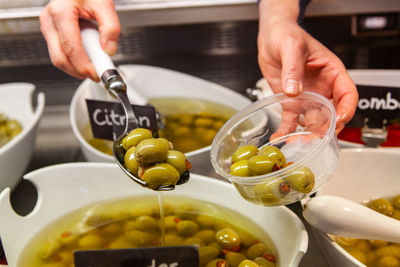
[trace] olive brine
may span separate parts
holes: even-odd
[[[146,182],[149,188],[154,189],[164,186],[175,185],[183,174],[192,166],[187,160],[185,155],[181,152],[173,149],[173,144],[164,138],[153,138],[152,133],[150,130],[142,128],[136,128],[123,138],[122,145],[126,152],[124,158],[125,167],[129,170],[130,173]]]
[[[260,267],[273,267],[279,263],[278,255],[270,239],[262,229],[247,218],[236,212],[218,205],[190,198],[169,196],[164,199],[163,209],[165,217],[161,219],[156,197],[134,197],[108,202],[94,204],[71,213],[45,228],[27,247],[24,251],[25,254],[18,266],[43,267],[74,267],[73,250],[114,249],[165,246],[177,246],[194,245],[199,247],[199,266],[204,267]]]
[[[22,126],[17,120],[8,118],[5,114],[1,113],[0,114],[0,147],[1,147],[10,141],[22,131]]]

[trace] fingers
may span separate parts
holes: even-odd
[[[40,17],[41,31],[46,40],[48,48],[49,54],[51,60],[53,65],[61,70],[74,77],[81,79],[85,78],[84,75],[79,74],[75,69],[65,54],[61,45],[58,35],[57,31],[49,14],[46,8],[42,13]]]
[[[297,126],[299,117],[299,113],[298,112],[294,112],[290,110],[283,110],[282,114],[281,115],[281,121],[279,126],[276,132],[272,134],[270,139],[273,140],[291,133],[294,132]]]
[[[343,73],[339,74],[335,82],[333,92],[333,97],[336,104],[336,133],[339,133],[344,127],[351,119],[356,111],[358,100],[358,94],[357,89],[354,83],[345,70]]]
[[[80,18],[89,20],[94,19],[98,21],[101,43],[104,50],[110,55],[114,55],[117,50],[118,37],[120,33],[120,24],[112,0],[71,0],[67,1],[61,0],[52,0],[43,11],[40,17],[41,27],[42,32],[47,42],[50,56],[53,65],[72,76],[79,78],[84,78],[89,77],[93,80],[98,82],[99,78],[83,47],[80,33],[79,22]]]
[[[94,16],[98,23],[100,38],[101,45],[106,53],[111,56],[117,53],[118,40],[120,32],[120,25],[119,20],[112,1],[105,1],[99,8],[94,10]]]
[[[285,44],[281,47],[280,52],[282,63],[282,70],[281,74],[282,88],[284,93],[289,96],[295,96],[301,93],[303,89],[304,74],[304,70],[306,61],[306,49],[305,44],[301,41],[294,39],[288,38]]]

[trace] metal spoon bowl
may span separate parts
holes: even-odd
[[[126,117],[126,126],[124,132],[114,141],[113,148],[114,157],[121,168],[132,180],[144,187],[150,187],[147,183],[139,178],[136,177],[126,169],[125,165],[124,158],[126,152],[121,143],[124,137],[131,131],[139,126],[138,122],[128,98],[126,88],[126,84],[115,67],[110,57],[105,53],[101,47],[99,39],[99,34],[96,26],[92,23],[88,21],[80,21],[81,35],[84,48],[95,68],[97,73],[103,82],[105,88],[110,94],[118,99],[122,106]],[[180,178],[176,184],[178,185],[186,183],[189,179],[190,175],[188,170],[180,176]],[[158,187],[152,190],[159,191],[166,191],[175,189],[175,184]]]

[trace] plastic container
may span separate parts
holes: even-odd
[[[293,98],[280,94],[274,95],[255,102],[231,118],[220,130],[214,140],[211,151],[211,162],[216,172],[234,184],[241,195],[247,200],[256,204],[268,206],[286,205],[298,201],[315,192],[328,181],[337,166],[339,149],[335,133],[335,110],[331,103],[323,96],[312,92],[304,92],[300,96]],[[254,145],[260,148],[265,145],[274,145],[281,149],[289,165],[276,171],[264,175],[244,177],[230,175],[231,157],[235,150],[244,145]],[[309,186],[307,191],[298,188],[290,177],[293,173],[302,171],[305,167],[310,169],[314,176],[314,185]],[[281,190],[283,185],[289,185],[289,189]]]

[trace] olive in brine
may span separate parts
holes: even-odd
[[[176,169],[177,169],[180,175],[182,175],[185,171],[186,173],[186,157],[182,152],[175,150],[169,150],[167,154],[166,164],[167,163],[171,165]]]
[[[229,263],[224,259],[218,258],[213,260],[208,263],[207,264],[205,267],[230,267]]]
[[[394,210],[393,206],[389,200],[382,198],[377,198],[379,199],[375,199],[369,202],[369,207],[374,210],[385,215],[390,216],[392,215]]]
[[[246,258],[242,253],[238,252],[229,251],[225,253],[225,257],[227,260],[230,266],[235,267],[239,266],[239,265],[242,261],[246,259]]]
[[[307,167],[303,167],[301,168],[296,170],[290,173],[285,179],[287,183],[288,183],[290,187],[299,192],[306,193],[310,193],[314,187],[315,183],[315,177],[312,171]]]
[[[236,176],[246,177],[250,176],[248,168],[248,160],[241,160],[236,162],[230,166],[230,174]]]
[[[174,167],[169,164],[165,163],[161,163],[150,167],[146,169],[145,170],[140,178],[148,184],[149,188],[154,189],[156,189],[161,186],[175,185],[179,179],[180,177],[179,173]]]
[[[259,200],[261,200],[263,204],[267,205],[271,205],[279,203],[283,197],[284,198],[290,191],[290,189],[283,179],[274,179],[276,180],[269,181],[255,185],[253,189],[256,196]]]
[[[145,139],[145,140],[140,141],[135,150],[135,157],[137,161],[141,164],[148,165],[162,162],[166,160],[167,159],[168,151],[169,147],[163,142],[159,140],[155,139]]]
[[[249,159],[253,156],[257,154],[258,150],[258,149],[256,146],[252,145],[246,145],[241,147],[240,147],[236,150],[232,156],[232,163],[234,163],[241,160],[245,160]]]
[[[259,267],[259,265],[253,261],[252,261],[248,259],[247,259],[243,261],[239,264],[239,266],[237,267]]]
[[[397,197],[396,195],[392,201],[393,203],[393,206],[397,208],[398,209],[400,209],[400,195],[397,195]]]
[[[189,220],[183,220],[176,225],[176,228],[177,232],[181,235],[187,236],[191,236],[195,234],[198,231],[199,227],[197,223],[193,221]]]
[[[285,157],[279,148],[276,147],[271,145],[266,146],[262,147],[258,153],[258,155],[264,155],[269,157],[274,160],[278,167],[280,168],[284,168],[286,165],[286,159]]]
[[[266,259],[263,257],[258,257],[253,260],[253,261],[259,265],[259,267],[275,267],[275,263]]]
[[[219,244],[220,245],[225,249],[231,249],[239,246],[241,242],[239,236],[235,231],[231,229],[226,228],[220,230],[216,233],[215,238]]]
[[[275,163],[270,157],[262,155],[255,155],[248,160],[248,170],[250,175],[253,176],[261,175],[271,173],[274,169]]]
[[[122,141],[122,145],[126,151],[127,150],[133,146],[137,146],[139,142],[145,139],[149,139],[152,138],[152,134],[150,130],[142,128],[137,128],[133,130],[128,134],[128,135],[124,137]]]

